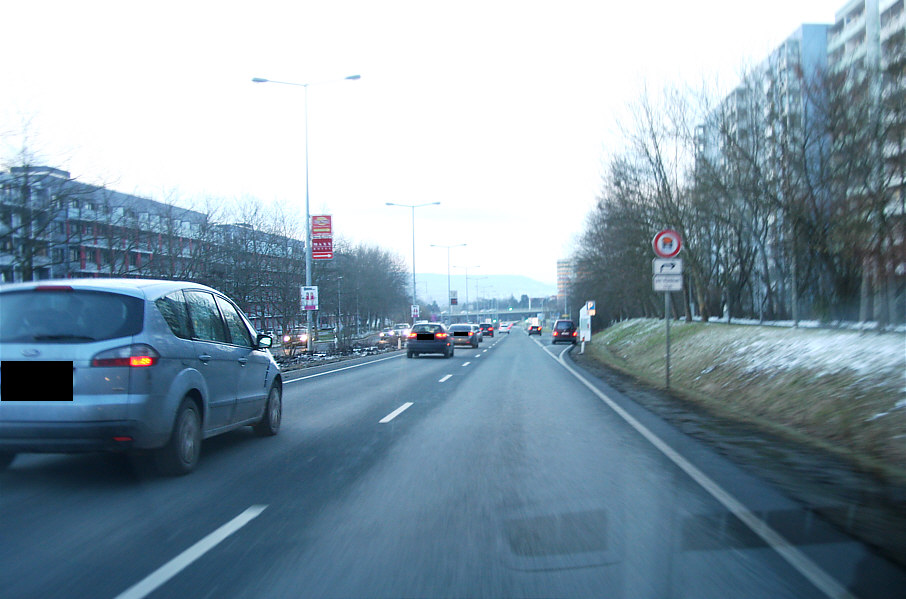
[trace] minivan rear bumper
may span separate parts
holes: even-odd
[[[82,422],[0,422],[0,451],[19,453],[69,453],[99,451],[115,451],[148,446],[150,439],[147,431],[138,422],[129,420],[114,421]]]

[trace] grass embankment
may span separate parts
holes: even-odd
[[[906,483],[906,334],[886,333],[702,323],[671,322],[670,393],[691,402],[720,417],[751,423],[795,440],[838,453],[890,481]],[[654,388],[665,387],[665,328],[663,320],[641,319],[622,322],[596,334],[585,350],[590,357],[626,373]]]

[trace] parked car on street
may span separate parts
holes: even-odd
[[[561,342],[576,344],[578,336],[578,332],[575,323],[571,320],[561,319],[556,321],[552,329],[552,345]]]
[[[413,326],[407,340],[407,358],[417,357],[421,354],[431,353],[436,354],[442,354],[444,358],[454,357],[454,348],[453,339],[442,323],[418,323]]]
[[[198,464],[202,440],[250,424],[259,435],[277,435],[282,417],[282,375],[269,350],[273,338],[257,333],[237,305],[215,289],[194,283],[135,279],[72,279],[13,284],[0,287],[0,468],[7,467],[19,452],[64,453],[91,451],[151,451],[161,472],[176,475],[190,473]]]
[[[450,326],[448,331],[453,338],[454,345],[469,345],[476,349],[480,343],[479,334],[473,329],[473,325],[466,323],[458,323]]]

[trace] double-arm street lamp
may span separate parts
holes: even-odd
[[[452,304],[451,289],[450,266],[450,252],[451,248],[466,246],[468,244],[463,243],[461,244],[447,245],[431,244],[431,247],[447,248],[447,259],[448,289],[447,297],[448,301],[448,316],[452,319],[453,309]]]
[[[414,205],[386,202],[386,206],[393,206],[406,207],[411,209],[412,231],[412,306],[417,305],[416,296],[415,257],[415,228],[414,224],[415,214],[415,209],[421,207],[440,204],[439,200],[438,202],[433,202]]]
[[[312,283],[311,273],[312,269],[312,247],[309,187],[309,173],[308,114],[308,87],[312,85],[335,82],[340,80],[311,83],[301,83],[270,80],[265,78],[255,77],[251,80],[255,83],[270,83],[303,87],[305,91],[304,96],[304,118],[305,136],[304,140],[305,154],[305,269],[306,273],[305,282],[306,287],[310,287]],[[311,310],[306,310],[308,334],[307,349],[311,351],[311,341],[313,334]],[[350,75],[341,80],[360,80],[360,75]]]
[[[465,269],[465,307],[467,311],[469,307],[469,293],[468,272],[469,268],[479,268],[480,265],[469,266],[468,265],[461,267]],[[454,267],[460,268],[458,265]]]

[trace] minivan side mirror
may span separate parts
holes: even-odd
[[[264,349],[272,347],[273,339],[270,335],[259,333],[256,339],[258,348],[262,348]]]

